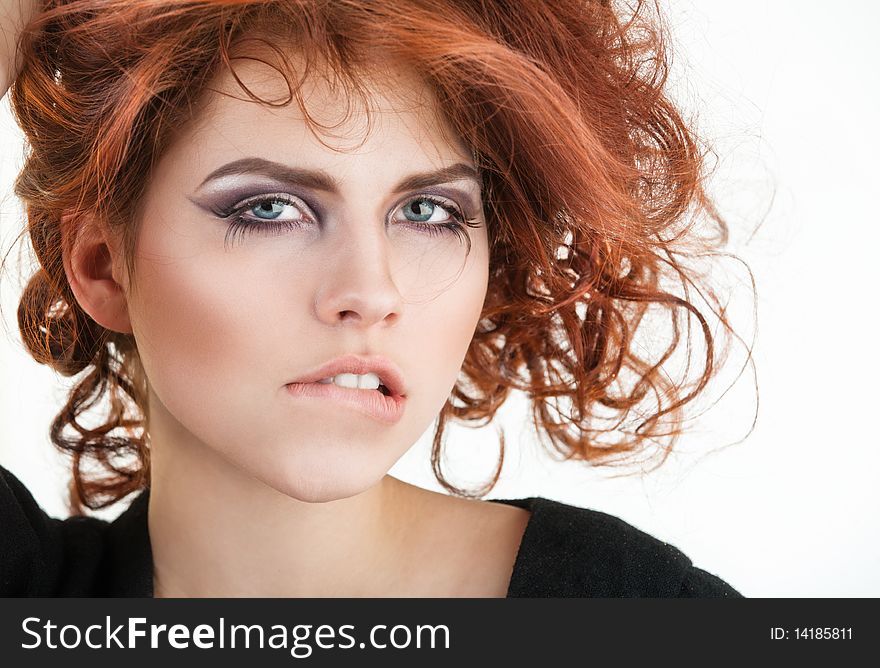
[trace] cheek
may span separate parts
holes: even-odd
[[[152,238],[146,234],[142,237],[138,265],[136,301],[130,305],[134,333],[146,373],[154,393],[180,420],[190,423],[209,419],[213,425],[233,419],[232,406],[244,407],[251,401],[265,400],[266,385],[280,370],[270,364],[274,348],[280,343],[267,340],[267,332],[278,331],[268,319],[283,310],[276,290],[258,288],[269,276],[261,276],[253,265],[241,266],[232,255],[198,251],[183,244],[171,249],[166,238]],[[264,387],[253,387],[255,379],[262,378]]]
[[[435,413],[439,411],[455,384],[481,314],[485,298],[488,279],[488,253],[485,242],[478,239],[474,244],[463,273],[452,289],[445,291],[439,298],[432,302],[425,313],[413,317],[422,323],[416,330],[423,339],[414,343],[414,347],[425,352],[416,358],[422,367],[425,380],[436,388],[439,384],[439,404],[431,408]]]

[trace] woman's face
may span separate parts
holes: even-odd
[[[367,133],[366,112],[322,81],[311,80],[303,89],[306,106],[315,120],[334,129],[320,141],[309,129],[296,103],[275,108],[248,100],[227,72],[214,82],[206,104],[157,163],[142,204],[133,289],[128,290],[129,318],[150,386],[151,435],[174,443],[164,457],[174,459],[174,448],[190,448],[198,455],[220,455],[223,461],[302,501],[324,501],[352,496],[373,486],[430,425],[451,392],[481,313],[488,282],[488,245],[479,181],[467,172],[475,166],[469,153],[443,123],[428,89],[411,72],[394,70],[372,86],[373,128]],[[332,398],[293,396],[287,385],[326,362],[348,353],[385,356],[401,370],[407,392],[402,416],[394,424],[380,420]],[[288,89],[278,73],[253,61],[239,61],[235,71],[254,92],[266,99],[282,99]],[[454,222],[458,212],[479,224],[456,232],[440,224]],[[420,184],[403,182],[416,175],[433,175]],[[471,253],[461,235],[470,236]]]

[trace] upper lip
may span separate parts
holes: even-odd
[[[336,358],[327,362],[298,378],[292,383],[306,383],[315,382],[344,373],[360,374],[375,373],[393,396],[406,396],[406,387],[402,373],[395,363],[384,357],[377,355],[364,355],[348,354]]]

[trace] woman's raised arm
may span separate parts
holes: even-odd
[[[6,93],[17,73],[19,65],[16,56],[16,47],[21,29],[34,15],[36,10],[39,6],[40,0],[0,0],[0,98]]]

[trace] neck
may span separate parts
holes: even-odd
[[[153,433],[151,455],[151,484],[148,520],[153,557],[155,597],[287,597],[382,596],[405,588],[411,569],[406,547],[412,543],[417,501],[427,492],[387,475],[371,488],[348,498],[318,503],[305,502],[289,497],[239,469],[207,447],[190,439],[157,439]]]

